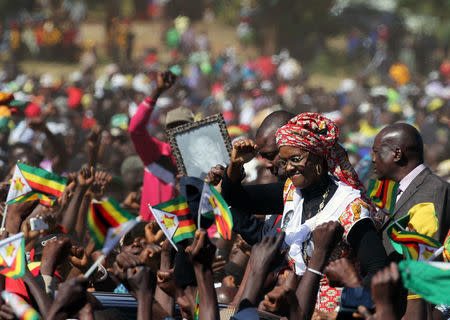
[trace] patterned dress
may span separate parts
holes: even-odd
[[[338,216],[337,221],[344,227],[344,233],[341,241],[340,241],[331,255],[329,261],[336,260],[343,257],[348,257],[355,265],[358,272],[359,269],[359,264],[350,247],[347,241],[347,235],[356,222],[362,219],[367,218],[374,220],[376,214],[370,206],[359,197],[352,201],[347,205],[340,216]],[[339,304],[341,292],[342,288],[335,288],[330,286],[326,277],[320,280],[320,287],[316,307],[319,311],[326,312],[333,312]],[[290,201],[294,200],[295,187],[289,178],[285,183],[283,198],[285,205]],[[311,231],[311,235],[304,243],[302,252],[306,265],[308,265],[312,252],[309,248],[313,247],[312,240],[312,229]],[[292,268],[296,261],[291,261],[291,266]],[[376,226],[378,223],[374,222]]]

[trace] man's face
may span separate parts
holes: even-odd
[[[371,152],[371,159],[374,166],[374,172],[377,177],[377,179],[382,180],[389,179],[393,180],[393,170],[395,167],[394,158],[395,154],[393,150],[384,140],[384,135],[381,133],[376,136]]]
[[[259,153],[263,159],[264,163],[264,167],[270,171],[274,176],[279,176],[278,157],[279,151],[276,143],[275,136],[272,134],[265,136],[260,136],[256,138],[256,143],[259,148]]]

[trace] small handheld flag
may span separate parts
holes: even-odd
[[[409,214],[395,221],[387,227],[386,231],[395,250],[399,253],[404,255],[407,259],[418,260],[428,260],[442,245],[436,240],[426,235],[407,230],[410,228],[410,220],[411,212]]]
[[[97,248],[101,248],[102,254],[89,269],[84,275],[87,279],[92,274],[104,258],[114,247],[124,235],[128,233],[137,223],[141,221],[141,217],[135,217],[124,209],[120,207],[118,203],[113,198],[109,198],[108,201],[98,202],[93,200],[91,203],[88,214],[88,228],[92,238]]]
[[[32,191],[32,189],[25,178],[17,164],[15,168],[13,176],[11,180],[11,184],[9,189],[7,197],[6,202],[9,203],[17,198],[18,198]]]
[[[23,233],[19,233],[0,241],[0,273],[10,278],[17,279],[23,276],[25,272],[25,243]]]
[[[37,311],[33,308],[23,299],[19,296],[13,293],[6,291],[2,291],[1,296],[4,301],[12,308],[15,315],[18,319],[23,320],[39,320],[42,318]]]
[[[26,180],[30,187],[35,191],[41,193],[47,194],[55,197],[59,197],[63,192],[66,186],[67,178],[58,175],[50,172],[43,169],[30,166],[23,163],[17,163],[17,166],[20,170],[23,176]]]
[[[131,230],[138,221],[136,220],[134,216],[119,206],[119,205],[113,198],[109,198],[108,201],[98,202],[96,201],[92,201],[89,208],[88,217],[88,228],[92,238],[95,243],[97,248],[102,250],[105,255],[111,250],[124,234]]]
[[[367,194],[378,207],[385,210],[389,214],[393,213],[395,208],[396,200],[399,184],[394,181],[390,180],[375,180],[371,179],[369,183]]]
[[[52,199],[59,197],[65,189],[67,180],[66,178],[47,171],[43,169],[30,166],[23,163],[17,163],[15,169],[12,179],[6,202],[9,204],[22,201],[40,200],[41,203],[45,205],[52,204]],[[25,196],[32,192],[38,194],[31,197],[27,197]]]
[[[181,196],[169,201],[161,203],[150,209],[157,214],[154,218],[160,217],[156,220],[160,226],[163,225],[162,229],[165,233],[170,235],[173,232],[173,236],[167,238],[171,238],[174,243],[177,243],[185,239],[193,238],[195,234],[196,228],[195,224],[191,216],[189,206],[184,197]],[[174,233],[173,231],[176,226],[176,230]],[[170,230],[170,233],[166,233]]]
[[[179,223],[177,216],[175,214],[167,212],[154,208],[149,204],[149,208],[159,226],[164,233],[166,237],[175,249],[177,252],[178,249],[173,241],[173,237],[177,230]]]
[[[224,199],[216,189],[205,182],[203,188],[199,206],[199,217],[204,216],[210,218],[214,217],[219,234],[226,240],[231,240],[232,229],[233,227],[233,222],[232,215]]]

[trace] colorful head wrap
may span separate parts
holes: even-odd
[[[330,173],[339,180],[356,189],[359,189],[365,196],[365,190],[363,185],[360,181],[355,170],[350,163],[345,149],[338,143],[339,134],[339,130],[335,123],[322,115],[317,113],[303,113],[294,117],[285,125],[277,130],[276,135],[276,141],[279,147],[284,146],[291,146],[300,148],[314,154],[325,157]]]

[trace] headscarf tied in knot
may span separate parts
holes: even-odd
[[[365,195],[365,189],[363,185],[360,181],[356,172],[348,160],[348,156],[345,150],[338,142],[339,134],[339,130],[334,122],[320,114],[316,113],[303,113],[294,117],[285,125],[277,130],[276,135],[276,140],[278,147],[285,146],[291,146],[300,148],[314,154],[325,157],[330,173],[339,180],[356,189],[360,190],[362,195]]]

